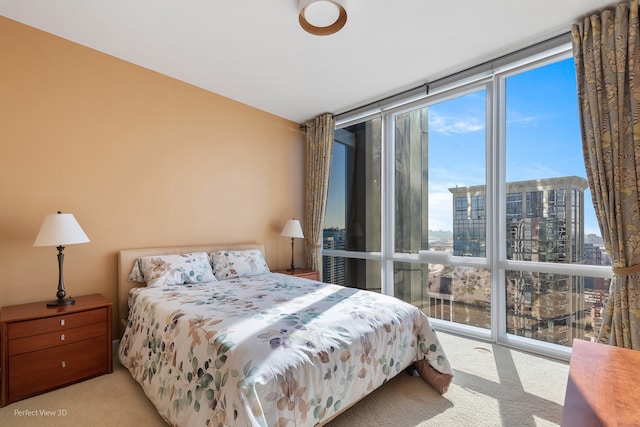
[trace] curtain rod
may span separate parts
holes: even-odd
[[[402,99],[411,96],[415,95],[417,93],[425,95],[429,95],[429,86],[426,82],[420,85],[415,87],[380,99],[358,107],[346,111],[336,115],[334,117],[346,115],[353,112],[360,110],[367,109],[372,109],[375,107],[381,108],[383,106],[395,103],[398,99]]]
[[[424,96],[429,95],[430,90],[480,73],[490,71],[541,52],[558,47],[571,42],[571,33],[567,32],[527,47],[503,55],[468,68],[423,84],[419,86],[363,105],[334,115],[337,120],[344,117],[348,118],[356,112],[361,111],[365,115],[377,109],[382,110],[398,105],[410,102],[412,96]],[[419,93],[424,88],[426,92]]]
[[[303,130],[305,133],[307,128],[306,122],[304,123],[303,123],[299,125],[299,129]],[[332,114],[331,116],[334,120],[336,116],[336,115]]]

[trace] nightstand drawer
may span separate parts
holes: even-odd
[[[38,335],[25,337],[11,340],[8,350],[10,356],[49,348],[72,343],[96,337],[107,335],[107,322],[103,322],[75,328],[68,328],[60,332],[54,332]]]
[[[61,332],[70,328],[74,328],[95,323],[104,323],[107,319],[107,308],[64,314],[38,319],[15,322],[8,325],[8,340],[53,332]]]
[[[9,357],[9,364],[11,368],[8,377],[8,390],[12,401],[19,400],[39,393],[94,376],[109,373],[106,349],[108,337],[104,336],[78,342],[71,344]]]

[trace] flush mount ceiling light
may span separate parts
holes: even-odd
[[[299,22],[302,28],[310,34],[322,36],[334,34],[345,26],[347,19],[347,14],[344,5],[346,0],[299,0]]]

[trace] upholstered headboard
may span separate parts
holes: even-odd
[[[144,283],[130,282],[128,280],[135,261],[140,257],[159,255],[177,254],[195,252],[205,252],[209,253],[218,250],[235,250],[258,249],[265,255],[264,250],[264,245],[253,243],[234,243],[230,244],[217,244],[186,246],[163,247],[132,249],[120,250],[118,258],[118,312],[119,337],[124,331],[128,314],[128,300],[129,292],[132,288],[137,287],[144,286]]]

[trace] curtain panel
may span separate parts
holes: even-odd
[[[322,281],[322,250],[323,228],[328,191],[334,139],[335,120],[331,114],[325,113],[305,123],[306,131],[305,158],[305,214],[304,229],[306,248],[305,254],[308,268],[318,271]]]
[[[576,69],[584,159],[596,214],[607,251],[612,261],[614,275],[603,314],[603,322],[598,341],[626,348],[640,349],[640,153],[640,49],[638,11],[638,0],[633,0],[590,16],[572,27],[573,52]]]

